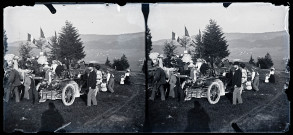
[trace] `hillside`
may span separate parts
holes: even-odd
[[[229,45],[228,49],[230,50],[230,55],[227,59],[240,59],[243,61],[249,61],[250,56],[252,55],[256,62],[257,57],[259,56],[263,58],[268,51],[271,55],[276,69],[284,69],[285,67],[285,61],[282,59],[289,55],[289,34],[285,31],[280,31],[278,32],[256,33],[225,33],[226,40],[227,40]],[[154,41],[153,44],[153,51],[156,51],[160,53],[163,53],[163,44],[166,40],[170,40],[168,39],[161,39],[163,40]],[[177,51],[181,53],[183,52],[184,48],[178,46]]]
[[[124,53],[128,59],[130,66],[131,70],[141,70],[140,64],[142,64],[138,61],[144,59],[144,47],[145,49],[144,40],[144,36],[145,38],[144,32],[139,32],[141,33],[135,33],[116,35],[105,35],[85,34],[81,34],[80,36],[81,40],[84,44],[85,47],[84,50],[87,56],[83,59],[87,62],[90,61],[96,61],[100,63],[105,63],[107,56],[108,56],[112,64],[114,58],[120,58]],[[23,41],[18,41],[16,42],[8,43],[8,52],[6,53],[12,53],[18,55],[19,55],[18,50],[19,44]],[[37,49],[33,49],[33,51],[32,51],[34,55],[38,55],[40,51]]]

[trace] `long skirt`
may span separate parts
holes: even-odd
[[[269,78],[269,82],[271,83],[275,83],[275,77],[272,73]]]
[[[127,75],[124,81],[125,84],[129,85],[130,83],[130,77],[128,76]]]

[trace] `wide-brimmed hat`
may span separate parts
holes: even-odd
[[[157,56],[159,57],[157,58],[163,58],[164,57],[163,54],[161,54]]]
[[[15,60],[19,59],[19,57],[15,55],[13,58],[13,59],[17,59]]]

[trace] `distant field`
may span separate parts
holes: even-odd
[[[129,61],[130,67],[133,71],[141,71],[142,66],[141,68],[142,61],[145,57],[145,53],[144,48],[145,48],[144,41],[144,32],[139,32],[141,33],[135,33],[116,35],[99,35],[89,34],[81,35],[80,37],[85,46],[84,50],[87,56],[83,59],[87,62],[92,61],[96,61],[99,63],[105,63],[107,57],[108,55],[109,59],[113,64],[113,59],[115,58],[119,59],[124,53]],[[21,41],[16,41],[18,42],[9,43],[8,48],[8,53],[19,55],[18,48],[19,45]],[[40,50],[38,49],[33,49],[32,54],[35,55],[39,55]]]

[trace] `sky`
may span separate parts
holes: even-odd
[[[258,33],[279,31],[288,30],[288,23],[289,7],[283,6],[276,6],[272,4],[268,3],[233,3],[227,8],[223,7],[223,3],[188,3],[190,4],[178,3],[174,4],[170,3],[150,4],[150,11],[148,21],[148,25],[151,31],[153,41],[164,39],[169,39],[172,35],[172,31],[176,33],[176,37],[184,35],[184,27],[185,25],[190,35],[194,35],[198,34],[199,30],[203,31],[208,23],[210,19],[214,19],[217,23],[217,24],[221,26],[224,33]]]
[[[27,40],[27,36],[29,32],[37,40],[40,36],[40,29],[41,27],[46,37],[54,36],[55,30],[58,34],[60,32],[62,27],[65,26],[65,21],[67,20],[71,22],[73,26],[77,28],[80,34],[91,34],[112,35],[128,33],[144,32],[145,28],[144,19],[143,15],[141,11],[141,4],[128,4],[121,7],[116,4],[110,4],[107,7],[106,4],[87,4],[69,5],[53,4],[57,12],[53,15],[45,5],[39,4],[41,5],[30,6],[26,6],[6,7],[4,10],[4,28],[6,32],[8,39],[8,43],[21,40]]]

